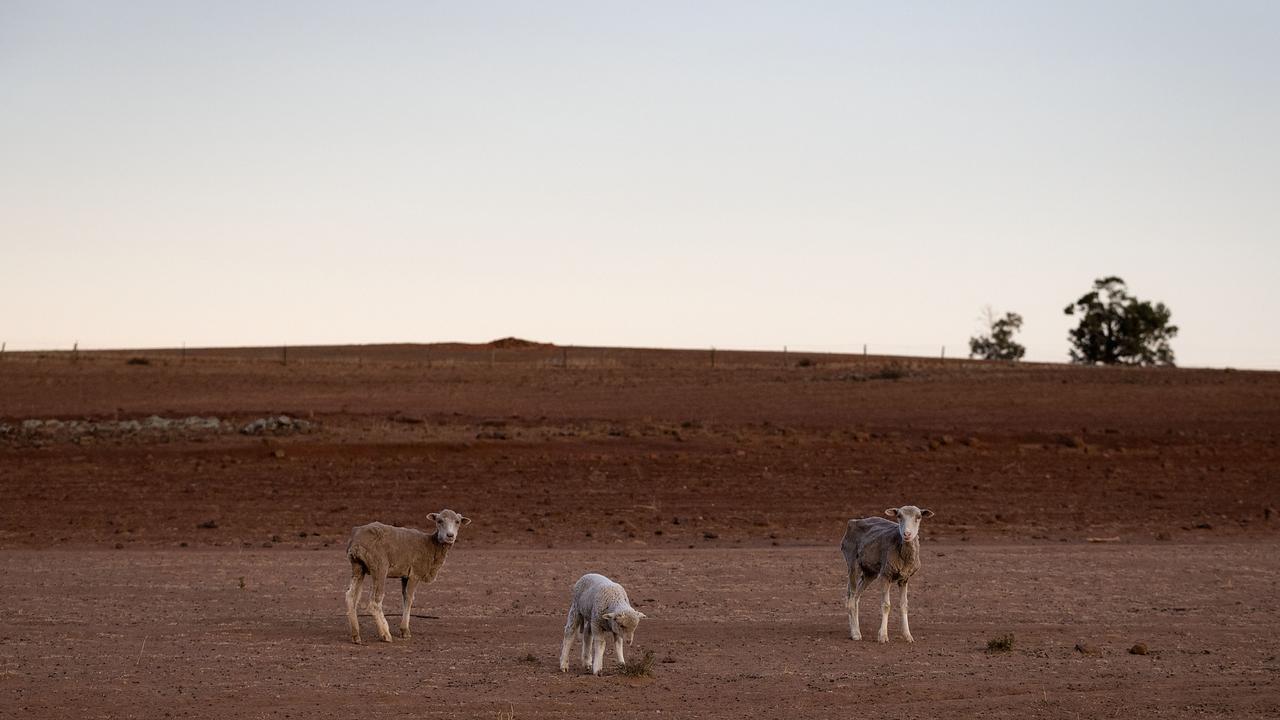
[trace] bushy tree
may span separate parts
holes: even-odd
[[[1025,353],[1025,347],[1013,340],[1014,334],[1022,327],[1023,319],[1018,313],[1009,312],[1002,318],[996,318],[990,307],[986,307],[984,318],[989,330],[988,334],[970,338],[970,357],[994,360],[1004,360],[1015,361],[1021,359]]]
[[[1087,364],[1174,365],[1174,355],[1168,342],[1177,335],[1178,327],[1169,324],[1172,311],[1162,303],[1142,301],[1128,293],[1127,286],[1121,278],[1114,276],[1095,280],[1092,290],[1064,309],[1066,315],[1080,315],[1079,325],[1069,332],[1070,356],[1073,362]]]

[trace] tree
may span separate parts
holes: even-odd
[[[1178,327],[1169,324],[1172,311],[1160,301],[1154,304],[1129,295],[1125,281],[1117,276],[1096,279],[1092,290],[1064,309],[1066,315],[1080,314],[1079,325],[1069,332],[1070,356],[1073,362],[1087,364],[1174,365],[1174,355],[1168,342],[1178,334]]]
[[[1010,312],[998,320],[989,305],[984,312],[984,320],[989,329],[989,334],[970,338],[970,356],[991,360],[1004,360],[1015,361],[1021,359],[1025,353],[1025,347],[1012,339],[1014,334],[1022,327],[1023,319],[1019,314]]]

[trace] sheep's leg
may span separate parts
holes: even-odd
[[[374,582],[371,591],[372,595],[370,603],[370,607],[380,639],[385,642],[392,642],[392,636],[384,613],[383,602],[385,595],[387,570],[384,566],[379,568],[371,568],[370,574]]]
[[[590,669],[591,662],[592,642],[592,626],[590,621],[584,619],[581,631],[581,643],[580,656],[581,664],[584,669]]]
[[[357,607],[358,602],[365,573],[362,564],[352,562],[352,575],[350,583],[345,595],[350,633],[352,641],[357,644],[361,644]]]
[[[883,598],[881,608],[881,617],[880,626],[877,638],[878,642],[885,643],[889,641],[888,632],[888,618],[891,607],[890,598],[892,584],[886,577],[884,584]]]
[[[561,672],[567,672],[569,665],[569,656],[575,636],[579,634],[582,625],[580,616],[574,607],[571,607],[569,613],[565,626],[559,665]]]
[[[601,633],[593,632],[592,637],[592,664],[591,666],[593,675],[599,675],[602,669],[605,649],[605,639]]]
[[[622,637],[614,635],[614,645],[617,664],[625,664],[624,651],[624,643]]]
[[[865,590],[869,582],[859,567],[850,575],[847,587],[846,600],[846,606],[848,613],[851,640],[862,640],[859,621],[860,596]]]
[[[901,614],[901,631],[904,641],[909,643],[914,641],[910,631],[908,619],[908,584],[904,581],[901,585],[900,610]]]
[[[409,625],[412,607],[417,587],[419,583],[419,578],[412,576],[401,578],[402,584],[402,617],[399,629],[401,637],[406,639],[411,637]]]

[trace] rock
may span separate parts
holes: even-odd
[[[1149,651],[1147,645],[1140,642],[1133,645],[1128,652],[1135,655],[1148,655]]]
[[[1075,651],[1088,656],[1095,656],[1100,654],[1099,650],[1095,645],[1081,641],[1075,645]]]

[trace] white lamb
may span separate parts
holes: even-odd
[[[612,635],[617,663],[624,663],[623,643],[632,643],[638,622],[647,616],[632,608],[625,589],[601,574],[589,573],[581,577],[573,587],[570,606],[564,632],[560,661],[561,672],[567,671],[569,654],[575,636],[581,634],[581,660],[584,667],[589,666],[593,675],[599,675],[602,667],[606,640]]]

